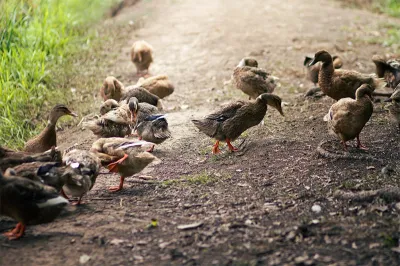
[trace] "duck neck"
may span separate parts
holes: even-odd
[[[323,62],[320,69],[319,74],[319,78],[318,76],[319,81],[319,85],[322,91],[325,92],[331,88],[331,84],[334,71],[334,69],[333,62],[331,61],[329,62]]]

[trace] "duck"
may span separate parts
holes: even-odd
[[[243,58],[234,70],[232,77],[233,77],[233,82],[237,88],[241,90],[250,97],[248,99],[256,99],[260,95],[264,93],[272,93],[277,85],[278,78],[272,76],[263,69],[258,68],[258,63],[255,59],[251,58]]]
[[[398,84],[400,84],[400,55],[395,56],[397,55],[388,56],[384,57],[379,55],[375,55],[371,58],[376,67],[376,74],[377,74],[379,78],[384,78],[387,83],[388,87],[395,89]]]
[[[307,79],[309,79],[314,85],[315,87],[318,83],[318,80],[319,72],[322,64],[323,63],[319,62],[314,65],[310,66],[309,65],[313,59],[313,57],[305,56],[305,59],[303,63],[307,70]],[[340,69],[343,65],[342,59],[339,56],[335,55],[333,56],[332,57],[333,63],[333,67],[336,69]]]
[[[124,179],[140,172],[156,158],[155,156],[148,152],[141,150],[145,147],[154,145],[155,144],[144,141],[139,141],[134,139],[118,138],[100,138],[92,144],[90,151],[94,153],[100,160],[102,164],[108,168],[110,172],[119,173],[120,177],[120,182],[118,186],[109,187],[109,192],[116,192],[123,189]]]
[[[68,169],[64,166],[62,166],[62,162],[30,162],[28,163],[24,163],[7,169],[6,172],[10,175],[14,175],[22,177],[27,178],[33,181],[39,182],[54,188],[60,193],[66,181],[68,174]]]
[[[136,66],[137,72],[137,74],[145,73],[148,74],[148,70],[150,65],[153,61],[153,48],[150,44],[143,40],[139,40],[134,42],[131,48],[131,59],[132,63]]]
[[[50,113],[47,125],[40,134],[26,142],[24,149],[25,152],[29,152],[36,153],[44,152],[50,149],[54,146],[57,146],[56,125],[59,118],[66,115],[77,117],[78,115],[70,110],[68,107],[62,104],[59,104],[52,108]]]
[[[368,122],[373,112],[373,105],[371,101],[373,89],[369,84],[362,84],[356,91],[356,100],[349,97],[341,99],[332,105],[328,113],[324,116],[324,121],[327,121],[329,133],[338,136],[345,150],[347,151],[347,146],[346,142],[355,138],[357,138],[357,147],[361,149],[368,149],[363,145],[361,144],[359,136],[366,123]]]
[[[20,176],[10,175],[4,175],[0,173],[0,215],[4,215],[14,219],[19,222],[14,229],[3,234],[10,240],[13,240],[21,238],[25,232],[27,225],[33,225],[51,222],[58,217],[61,212],[68,203],[66,199],[59,195],[56,189]]]
[[[62,155],[60,151],[54,146],[49,150],[45,152],[41,153],[32,153],[20,151],[15,151],[5,147],[0,147],[0,170],[4,172],[7,168],[11,168],[24,163],[35,162],[60,162],[61,164],[62,159]]]
[[[232,103],[209,115],[202,119],[195,119],[191,122],[202,132],[212,138],[217,139],[211,153],[216,154],[220,152],[219,147],[219,142],[224,141],[227,143],[229,150],[233,152],[239,150],[230,143],[239,137],[244,131],[260,123],[263,119],[267,111],[267,107],[268,105],[278,110],[279,113],[284,116],[281,105],[282,101],[280,97],[274,94],[264,93],[257,97],[255,101],[247,102],[243,101],[239,101]]]
[[[136,125],[142,121],[143,121],[149,116],[154,115],[159,113],[159,109],[154,106],[144,102],[140,103],[136,97],[131,97],[128,102],[129,108],[130,110],[134,110],[136,111],[134,117],[133,115],[132,121],[136,123]]]
[[[84,128],[90,129],[96,136],[101,137],[123,137],[130,134],[134,125],[134,118],[137,114],[137,110],[129,108],[129,102],[124,101],[118,104],[114,99],[112,103],[117,105],[117,107],[106,112],[100,117],[87,121],[82,124]],[[106,107],[109,105],[105,105]]]
[[[174,92],[174,86],[167,75],[158,75],[156,76],[150,77],[145,79],[144,77],[139,78],[138,82],[137,82],[136,86],[144,88],[161,99],[162,99],[170,95]]]
[[[171,137],[171,133],[168,128],[168,123],[166,119],[166,115],[159,114],[157,115],[149,115],[142,121],[137,124],[136,129],[138,135],[140,140],[143,140],[157,144],[161,144],[163,142],[167,139]],[[147,151],[149,152],[153,152],[155,144]]]
[[[333,64],[332,56],[325,50],[321,50],[316,53],[314,58],[309,64],[309,66],[312,66],[319,62],[322,62],[318,78],[318,84],[321,89],[323,93],[337,101],[343,98],[349,97],[355,100],[356,96],[356,90],[363,84],[369,84],[373,90],[380,87],[384,82],[373,74],[374,75],[363,74],[355,71],[338,69],[334,69]]]
[[[72,149],[66,153],[63,157],[63,162],[66,166],[72,168],[76,175],[69,175],[64,184],[61,191],[63,196],[69,200],[68,194],[79,199],[72,202],[72,205],[80,205],[83,196],[92,189],[96,181],[97,176],[98,176],[101,163],[100,159],[93,153],[89,151],[77,149]]]
[[[394,91],[389,99],[385,100],[385,102],[391,102],[391,103],[387,108],[389,111],[390,116],[393,121],[398,125],[398,129],[400,133],[400,84],[398,84]]]
[[[148,103],[157,107],[161,110],[163,109],[163,105],[161,99],[144,88],[134,85],[126,87],[119,81],[113,76],[108,76],[105,80],[100,90],[100,94],[105,102],[107,99],[113,99],[119,102],[123,100],[128,100],[132,97],[136,97],[140,102],[144,102]]]

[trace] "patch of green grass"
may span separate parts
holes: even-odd
[[[375,12],[385,13],[391,16],[396,17],[400,17],[400,1],[396,0],[338,0],[351,7],[364,8],[371,10]]]
[[[35,124],[43,125],[47,119],[47,115],[39,116],[43,109],[49,109],[57,103],[63,103],[69,95],[66,89],[68,78],[65,73],[72,67],[74,56],[90,48],[96,32],[90,27],[103,16],[105,11],[113,4],[115,0],[94,0],[90,1],[70,0],[8,0],[0,2],[0,55],[0,143],[13,148],[21,147],[25,141],[40,130],[41,126],[34,130]]]

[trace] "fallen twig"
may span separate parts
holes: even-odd
[[[340,199],[345,200],[349,200],[359,202],[370,202],[374,199],[378,197],[383,199],[389,202],[395,201],[399,201],[400,199],[400,188],[396,187],[392,187],[394,188],[386,188],[375,190],[366,191],[354,192],[347,192],[339,190],[334,193],[334,197]]]

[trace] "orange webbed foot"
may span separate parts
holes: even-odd
[[[120,178],[120,182],[119,186],[114,186],[108,188],[110,189],[107,189],[111,192],[116,192],[122,190],[124,181],[124,177],[121,176]]]
[[[25,225],[21,224],[23,223],[18,223],[15,228],[11,231],[4,234],[8,239],[9,240],[14,240],[18,239],[22,237],[25,231]]]
[[[226,139],[227,144],[230,151],[235,152],[239,150],[230,143],[230,139]]]
[[[219,145],[219,141],[217,140],[215,144],[213,146],[212,152],[213,154],[217,154],[220,153]]]

